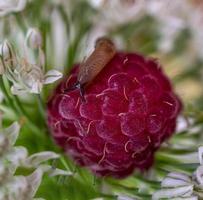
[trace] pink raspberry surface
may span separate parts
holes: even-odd
[[[162,71],[160,66],[154,59],[150,59],[134,53],[117,53],[101,72],[85,89],[85,102],[82,101],[78,90],[64,93],[64,90],[71,86],[77,81],[78,65],[75,66],[69,76],[62,81],[55,90],[48,103],[48,124],[54,139],[58,145],[62,147],[67,154],[75,160],[78,165],[87,167],[95,174],[101,176],[111,176],[117,178],[123,178],[130,175],[136,168],[142,171],[151,167],[153,163],[155,151],[159,148],[162,143],[172,135],[175,129],[177,116],[180,112],[182,107],[179,99],[174,92],[170,82]]]

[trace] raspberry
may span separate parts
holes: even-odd
[[[162,71],[159,64],[155,60],[146,58],[140,55],[133,53],[117,53],[93,81],[86,86],[85,91],[85,102],[82,101],[78,90],[63,93],[64,90],[72,85],[77,81],[78,65],[74,67],[69,77],[64,79],[56,89],[48,103],[48,123],[55,140],[64,150],[70,156],[81,166],[85,166],[98,176],[111,176],[117,178],[123,178],[131,174],[136,168],[142,171],[151,167],[153,163],[155,151],[159,148],[161,144],[173,134],[176,124],[176,119],[182,108],[181,102],[175,94],[169,81]]]

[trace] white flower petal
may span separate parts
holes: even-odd
[[[200,165],[202,165],[203,163],[203,146],[202,146],[198,148],[198,154]]]
[[[14,145],[19,135],[20,127],[20,125],[16,122],[13,123],[13,124],[8,127],[9,128],[4,129],[4,133],[5,133],[9,140],[9,143],[12,145]]]
[[[49,175],[50,176],[52,176],[50,177],[55,176],[61,175],[64,176],[69,176],[73,175],[73,173],[68,171],[63,170],[56,168],[57,169],[51,168],[49,172],[48,171]]]
[[[11,49],[9,42],[6,40],[0,45],[0,54],[3,58],[5,60],[9,58],[10,58],[10,56],[9,52]]]
[[[42,162],[45,162],[51,159],[54,159],[59,158],[59,155],[53,152],[42,152],[34,154],[27,158],[25,162],[24,161],[24,166],[31,167],[35,167],[39,166]]]
[[[43,85],[40,81],[36,80],[36,82],[33,82],[31,83],[32,87],[30,90],[30,93],[39,94],[41,92]]]
[[[177,179],[169,177],[168,177],[164,178],[164,179],[161,184],[162,187],[171,188],[179,187],[181,186],[185,186],[192,185],[191,180],[190,182],[184,181],[186,180]]]
[[[177,172],[171,172],[167,174],[167,177],[175,178],[178,179],[183,180],[187,182],[190,182],[191,181],[190,177],[186,174]]]
[[[3,16],[9,13],[10,12],[17,12],[21,11],[25,8],[27,1],[28,0],[2,0],[4,1],[0,1],[0,16]]]
[[[48,71],[45,75],[45,79],[44,84],[49,84],[54,82],[61,78],[62,78],[63,74],[60,72],[56,70],[52,70]]]
[[[187,197],[175,198],[170,199],[172,200],[198,200],[198,197],[196,196],[189,196],[191,197]]]
[[[5,185],[4,185],[3,189],[4,188],[6,192],[5,196],[9,197],[7,199],[11,200],[16,199],[23,199],[23,198],[26,194],[27,192],[28,194],[28,183],[25,177],[23,176],[15,176],[12,180]]]
[[[48,173],[48,174],[50,177],[62,175],[63,176],[71,176],[73,173],[69,171],[62,170],[57,168],[51,167],[53,166],[48,165],[44,164],[46,165],[41,165],[37,168],[40,168],[45,174],[45,172]]]
[[[152,200],[157,200],[163,198],[169,198],[180,197],[184,197],[186,195],[191,196],[193,192],[193,186],[185,186],[181,187],[166,189],[162,189],[154,193],[152,197]]]
[[[28,152],[26,148],[22,147],[14,147],[10,152],[5,155],[7,160],[13,164],[14,165],[18,166],[22,163],[23,163],[26,158],[27,158],[28,154]]]
[[[18,12],[16,11],[21,11],[25,8],[27,1],[28,0],[18,0],[18,4],[16,8],[14,8],[14,11]]]
[[[41,48],[42,46],[42,36],[38,29],[34,28],[30,28],[27,33],[26,38],[26,43],[28,46],[29,47],[33,49]]]
[[[127,196],[121,195],[119,195],[117,200],[136,200],[133,198],[131,198]]]
[[[30,197],[34,197],[41,183],[43,174],[43,171],[39,168],[40,169],[36,169],[32,174],[27,177],[26,178],[27,182],[28,182],[31,189],[29,189],[29,195]]]
[[[11,88],[11,93],[15,95],[22,95],[26,93],[26,89],[21,86],[17,85],[14,84]]]
[[[194,172],[194,177],[195,177],[199,185],[200,183],[200,186],[203,186],[203,166],[199,166],[196,170],[195,174]]]

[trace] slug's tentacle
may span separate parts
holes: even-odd
[[[85,101],[85,97],[84,96],[85,92],[84,88],[84,84],[82,84],[78,81],[71,86],[64,90],[63,93],[69,92],[79,89],[81,98],[84,103]]]

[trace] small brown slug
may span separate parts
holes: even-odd
[[[86,61],[79,66],[79,71],[77,79],[77,82],[70,87],[64,90],[64,92],[72,91],[73,90],[78,89],[80,90],[80,94],[83,100],[84,100],[84,86],[90,83],[101,71],[106,65],[114,56],[116,53],[116,48],[113,42],[109,39],[105,37],[102,37],[96,40],[95,48],[91,55],[88,57]]]

